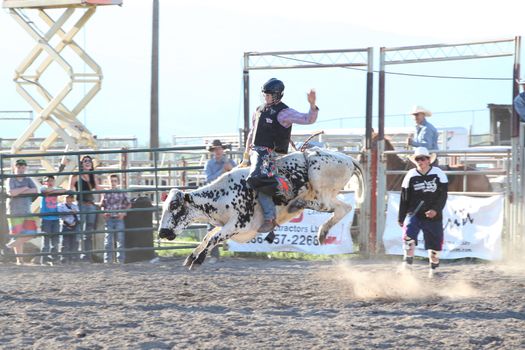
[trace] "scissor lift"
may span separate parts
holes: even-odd
[[[73,39],[95,12],[98,6],[107,5],[121,5],[123,0],[3,0],[3,7],[9,9],[11,15],[36,42],[35,46],[22,61],[16,70],[14,80],[18,91],[36,112],[36,117],[23,133],[14,143],[11,150],[12,153],[23,153],[23,146],[45,122],[53,129],[40,146],[41,151],[46,152],[60,137],[71,150],[78,150],[82,147],[96,149],[97,147],[95,139],[88,129],[76,118],[79,114],[97,93],[100,89],[103,75],[100,67]],[[39,80],[52,63],[56,63],[69,79],[54,95]],[[73,89],[80,89],[87,92],[72,106],[66,107],[65,100]],[[66,59],[73,51],[85,64],[81,71]],[[46,28],[42,30],[31,18],[36,15],[35,10]],[[55,168],[48,160],[41,159],[42,165],[50,171]],[[67,21],[79,17],[69,30],[64,29]],[[63,171],[71,171],[77,164],[72,161]],[[51,17],[50,10],[55,14],[61,11],[61,15]],[[76,11],[80,11],[80,15],[72,16]],[[33,88],[30,93],[29,88]]]

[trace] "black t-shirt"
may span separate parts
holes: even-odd
[[[438,213],[432,220],[442,220],[442,211],[447,201],[448,183],[448,179],[446,175],[440,168],[432,166],[426,174],[422,174],[415,168],[408,171],[403,180],[401,191],[401,197],[398,220],[402,222],[408,214],[413,215],[419,204],[423,201],[423,205],[419,208],[416,214],[418,218],[427,219],[424,213],[432,209]]]

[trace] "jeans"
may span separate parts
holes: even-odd
[[[81,231],[91,231],[95,230],[96,224],[96,213],[89,213],[87,214],[81,214],[81,223],[84,223],[84,228],[81,227]],[[93,234],[82,234],[81,237],[81,250],[85,251],[89,251],[93,250]],[[93,204],[81,203],[79,207],[81,212],[91,212],[96,210],[96,206]],[[92,255],[91,253],[81,254],[81,260],[86,261],[93,261]]]
[[[77,230],[77,226],[73,227],[68,227],[63,224],[62,229],[62,236],[60,252],[63,253],[78,253],[79,249],[79,246],[76,233],[74,234]],[[70,263],[78,260],[78,254],[65,254],[61,256],[61,263]]]
[[[125,227],[124,220],[115,218],[108,218],[106,222],[106,229],[109,231],[113,230],[117,230],[117,232],[106,232],[104,239],[104,263],[112,263],[114,260],[114,241],[116,236],[116,246],[117,250],[124,249],[125,237]],[[118,263],[124,263],[125,253],[123,252],[117,252],[116,257]]]
[[[42,246],[41,253],[57,253],[59,244],[59,235],[52,236],[42,236]],[[41,228],[43,232],[48,233],[59,233],[59,220],[42,220]],[[41,263],[44,264],[48,262],[53,262],[58,260],[58,255],[43,255],[41,258]]]
[[[260,191],[258,193],[258,198],[259,204],[260,204],[263,211],[263,215],[265,220],[271,220],[276,218],[276,211],[275,204],[274,204],[272,196],[270,196]]]

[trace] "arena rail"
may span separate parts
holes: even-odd
[[[27,177],[35,179],[51,175],[57,177],[57,186],[66,183],[69,176],[79,176],[83,174],[93,174],[97,176],[113,174],[119,174],[123,176],[130,174],[138,174],[140,178],[143,173],[152,174],[153,185],[131,184],[124,189],[108,189],[87,191],[80,185],[78,191],[70,190],[63,186],[64,193],[59,195],[76,195],[80,202],[87,192],[97,196],[108,193],[127,193],[138,194],[138,198],[145,196],[152,200],[152,206],[148,208],[134,208],[119,210],[104,210],[82,211],[78,212],[81,218],[80,227],[84,227],[86,214],[97,214],[98,223],[94,230],[79,230],[73,233],[77,238],[82,235],[90,235],[95,243],[94,249],[86,250],[82,248],[77,251],[68,253],[56,251],[50,252],[35,252],[19,254],[13,254],[3,249],[1,258],[12,259],[18,256],[31,258],[47,255],[55,256],[74,255],[97,255],[106,252],[126,252],[154,251],[195,248],[198,243],[179,240],[168,246],[156,236],[156,226],[160,218],[161,202],[161,194],[171,188],[188,189],[196,188],[194,186],[160,185],[159,178],[166,173],[174,174],[191,170],[202,171],[203,165],[173,166],[159,166],[160,155],[171,155],[175,158],[187,152],[198,152],[207,153],[205,146],[196,146],[180,146],[165,148],[149,149],[145,148],[139,149],[86,150],[71,152],[55,152],[12,154],[0,154],[0,247],[4,247],[9,239],[27,236],[34,238],[49,236],[64,236],[64,232],[47,233],[39,231],[35,234],[26,234],[10,235],[7,220],[13,218],[28,217],[41,219],[43,217],[56,214],[50,214],[35,212],[35,202],[44,195],[40,193],[34,194],[20,195],[26,197],[34,197],[32,213],[25,215],[7,215],[7,199],[11,197],[7,193],[7,180],[16,177]],[[118,232],[118,230],[108,230],[104,228],[100,221],[103,221],[102,215],[116,212],[137,215],[152,215],[151,225],[125,228],[126,235],[146,231],[151,232],[153,241],[151,247],[129,247],[111,250],[97,249],[98,243],[97,238],[104,234]],[[110,154],[127,155],[131,153],[144,153],[150,156],[149,166],[131,167],[127,164],[109,164],[112,166],[101,170],[83,171],[81,165],[81,156],[90,155],[95,159]],[[78,171],[62,171],[50,172],[33,164],[45,157],[50,158],[62,157],[68,160],[76,157]],[[25,159],[30,166],[25,174],[17,175],[12,171],[15,159]],[[204,229],[206,225],[194,225],[189,229]],[[37,189],[40,185],[36,180]]]
[[[436,151],[440,164],[444,161],[448,164],[452,159],[454,162],[461,161],[463,170],[444,170],[445,174],[450,175],[463,175],[463,186],[461,191],[449,191],[450,194],[479,197],[486,197],[504,194],[504,199],[503,242],[505,251],[508,252],[520,239],[515,232],[520,232],[512,227],[516,224],[512,221],[512,215],[514,195],[511,189],[511,161],[513,156],[511,147],[483,147],[460,150]],[[467,191],[467,182],[469,177],[475,175],[485,175],[488,177],[494,177],[498,176],[504,180],[504,184],[500,191],[487,191],[479,192]],[[383,152],[380,158],[386,179],[382,182],[384,186],[378,187],[378,196],[387,197],[389,191],[387,188],[388,184],[386,178],[390,175],[404,175],[409,169],[395,170],[389,167],[388,156],[406,157],[412,154],[412,151],[389,151]],[[382,241],[386,222],[386,216],[382,216],[378,223],[378,244],[380,245]],[[471,167],[475,163],[489,166],[485,168],[467,168],[467,164]],[[496,164],[500,164],[500,168],[496,168]],[[469,159],[476,159],[470,163]],[[495,185],[491,183],[492,188]]]

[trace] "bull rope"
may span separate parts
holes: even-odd
[[[320,131],[316,132],[307,138],[303,143],[303,144],[299,150],[297,148],[295,144],[292,139],[290,139],[290,143],[293,149],[296,151],[304,152],[306,149],[309,141],[313,138],[321,134],[325,134],[323,130]]]

